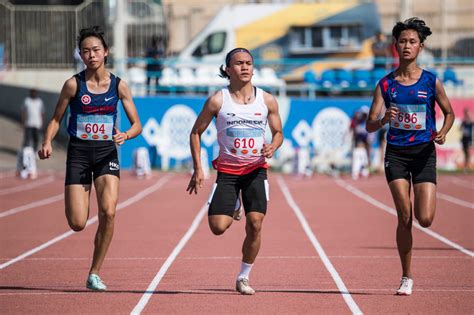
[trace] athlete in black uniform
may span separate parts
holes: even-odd
[[[49,158],[52,153],[52,143],[68,105],[70,109],[70,117],[68,127],[70,138],[68,149],[65,188],[65,211],[69,226],[76,232],[85,229],[89,214],[90,193],[93,179],[97,195],[99,224],[94,243],[95,246],[92,263],[86,285],[91,290],[103,291],[107,288],[98,275],[114,232],[114,219],[119,189],[119,163],[115,144],[121,145],[127,140],[140,135],[142,128],[127,84],[105,69],[108,51],[103,32],[97,27],[81,29],[78,39],[78,45],[81,57],[87,68],[66,81],[62,89],[53,117],[47,127],[42,147],[38,154],[41,159]],[[117,114],[117,104],[120,99],[131,125],[130,129],[121,133],[115,126]]]

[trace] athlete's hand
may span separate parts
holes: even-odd
[[[269,144],[263,144],[263,147],[262,152],[263,156],[267,158],[271,158],[273,155],[276,149],[274,145],[271,143]]]
[[[398,108],[394,106],[390,106],[386,111],[383,118],[382,117],[381,121],[383,125],[387,123],[392,120],[396,119],[396,118],[398,114],[399,110]]]
[[[128,136],[126,132],[121,132],[117,129],[119,128],[114,127],[115,133],[115,135],[113,135],[113,140],[116,144],[121,145],[128,139]]]
[[[45,142],[44,144],[43,142],[42,148],[38,151],[38,155],[40,159],[46,159],[50,157],[52,153],[53,149],[52,148],[51,142]]]
[[[198,188],[201,189],[203,185],[204,180],[204,176],[202,170],[198,169],[199,170],[195,170],[191,178],[187,188],[186,191],[188,191],[190,195],[194,191],[195,194],[199,193],[198,192]]]
[[[445,142],[446,138],[446,134],[441,132],[437,134],[434,140],[437,144],[443,145]]]

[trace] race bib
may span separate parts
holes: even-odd
[[[405,130],[426,130],[426,105],[422,104],[416,105],[411,105],[399,104],[391,103],[391,106],[397,107],[399,111],[396,118],[390,121],[390,126],[393,128]]]
[[[112,140],[113,130],[114,125],[112,116],[98,115],[77,115],[77,126],[76,137],[81,139],[88,140]]]
[[[230,152],[235,155],[259,156],[262,155],[261,151],[263,147],[264,142],[264,138],[261,130],[253,130],[237,128],[230,128],[226,130],[227,140],[230,147]]]

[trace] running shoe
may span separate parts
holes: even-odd
[[[86,284],[86,287],[91,290],[98,291],[105,291],[107,288],[105,284],[100,278],[98,275],[94,274],[90,274],[88,277]]]
[[[255,290],[250,287],[249,284],[249,280],[245,278],[241,278],[243,279],[238,279],[236,282],[236,290],[242,294],[243,295],[253,295],[255,292]]]
[[[412,294],[413,282],[413,280],[407,277],[402,277],[399,289],[396,292],[397,295],[403,295],[408,296]]]
[[[233,219],[237,221],[241,220],[242,208],[240,197],[237,200],[234,210],[233,217]]]

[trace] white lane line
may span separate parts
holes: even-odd
[[[51,176],[31,182],[17,186],[3,189],[0,189],[0,195],[3,195],[28,190],[51,182],[54,181],[54,176]]]
[[[449,202],[471,209],[471,210],[474,209],[474,203],[473,203],[459,199],[443,193],[437,192],[437,198],[448,201]]]
[[[0,265],[0,270],[1,270],[9,266],[46,248],[64,239],[75,233],[75,232],[71,230],[52,239],[47,242],[24,253]],[[166,175],[156,182],[156,183],[117,205],[117,212],[122,209],[144,198],[159,189],[167,182],[168,182],[172,175]],[[98,221],[98,217],[97,215],[92,218],[88,220],[86,226],[88,226]]]
[[[467,188],[474,189],[474,185],[472,181],[462,179],[454,177],[450,177],[450,181],[455,184],[462,187]]]
[[[395,216],[397,216],[396,210],[380,202],[369,195],[359,190],[353,186],[340,179],[335,179],[335,182],[340,186],[358,197],[375,206]],[[454,248],[467,255],[474,258],[474,252],[471,251],[453,242],[439,234],[431,230],[421,227],[417,222],[413,221],[413,226],[423,232],[444,243],[449,246]]]
[[[34,208],[50,204],[63,199],[64,195],[63,193],[44,199],[32,202],[28,204],[10,209],[2,212],[0,212],[0,218],[1,218],[21,212]]]
[[[363,314],[359,307],[353,299],[349,291],[342,280],[335,268],[332,264],[321,245],[317,239],[303,214],[301,210],[294,200],[286,184],[281,176],[278,176],[277,179],[280,189],[283,193],[287,202],[293,210],[304,230],[321,259],[326,268],[329,272],[337,286],[343,298],[353,314]]]
[[[136,315],[141,313],[147,304],[161,280],[166,273],[169,268],[186,244],[195,232],[206,213],[207,213],[208,205],[207,200],[194,219],[191,225],[185,234],[163,264],[160,269],[151,282],[139,301],[130,314]]]

